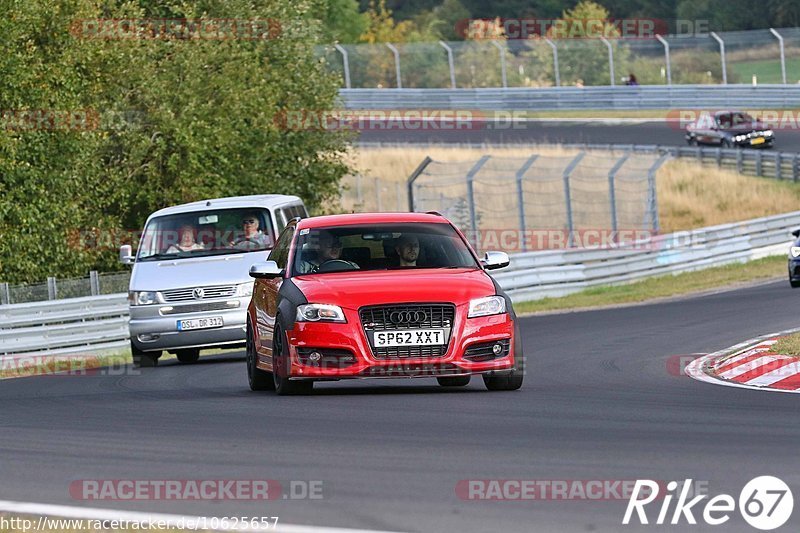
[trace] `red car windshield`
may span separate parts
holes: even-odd
[[[300,275],[357,270],[416,269],[431,268],[481,268],[463,240],[450,224],[438,223],[359,225],[325,228],[303,229],[299,232],[293,264],[293,275]]]

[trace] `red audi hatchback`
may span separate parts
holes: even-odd
[[[249,274],[256,279],[248,311],[247,334],[247,373],[251,390],[276,390],[278,394],[309,393],[315,381],[360,378],[436,377],[441,386],[467,386],[472,375],[481,374],[488,390],[516,390],[522,386],[524,370],[523,349],[510,299],[485,271],[509,265],[506,253],[489,252],[480,260],[461,232],[443,216],[433,213],[339,214],[292,221],[283,231],[266,262],[253,265]]]

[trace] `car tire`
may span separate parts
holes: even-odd
[[[277,394],[282,396],[286,395],[307,394],[313,390],[313,381],[306,380],[302,381],[290,381],[288,378],[288,371],[290,363],[288,345],[286,341],[286,336],[276,316],[276,324],[273,336],[273,373],[274,387]]]
[[[690,146],[694,147],[698,146],[698,144],[696,138],[692,137],[688,139],[687,140],[687,144]]]
[[[247,373],[249,386],[252,391],[256,391],[275,390],[275,385],[272,373],[259,369],[256,364],[257,354],[255,347],[254,331],[248,319],[246,331],[246,355]]]
[[[188,349],[178,350],[175,352],[177,358],[181,363],[188,364],[196,363],[199,359],[200,354],[200,350],[197,348],[193,349]]]
[[[721,148],[726,149],[731,149],[732,147],[732,145],[730,141],[726,139],[723,139],[720,145]]]
[[[800,281],[795,281],[790,279],[790,286],[793,288],[800,288]]]
[[[495,373],[484,374],[483,378],[486,388],[491,391],[511,391],[519,389],[523,383],[526,363],[524,354],[521,343],[521,336],[518,323],[515,322],[514,328],[515,352],[519,351],[519,357],[515,357],[515,364],[513,369],[509,372],[495,374]]]
[[[468,385],[470,382],[471,376],[467,375],[468,376],[454,376],[438,377],[436,378],[439,385],[445,387],[460,387]]]
[[[134,368],[149,367],[153,367],[157,366],[159,357],[160,357],[161,353],[160,351],[154,352],[145,352],[136,348],[131,340],[131,351]]]

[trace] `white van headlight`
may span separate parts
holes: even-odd
[[[504,298],[500,296],[491,296],[487,297],[470,300],[468,318],[501,314],[506,312],[506,302]]]
[[[132,305],[149,305],[154,304],[158,302],[157,296],[157,292],[151,291],[133,291],[129,293],[129,300]]]
[[[796,257],[800,256],[800,247],[796,246],[792,246],[790,249],[790,253],[793,258],[798,258]]]
[[[237,297],[248,297],[252,296],[253,292],[254,282],[248,282],[237,285],[236,292]]]

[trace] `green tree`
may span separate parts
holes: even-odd
[[[42,280],[46,275],[84,275],[89,268],[116,269],[116,252],[87,246],[73,237],[96,231],[111,232],[139,229],[148,213],[167,205],[210,197],[260,193],[297,193],[313,208],[331,204],[337,197],[339,178],[348,170],[344,160],[346,136],[311,128],[287,128],[283,117],[296,110],[308,114],[331,109],[338,92],[338,79],[328,74],[312,53],[321,30],[311,1],[282,0],[170,3],[142,7],[138,2],[123,2],[112,8],[100,0],[66,0],[55,6],[45,0],[0,0],[4,12],[14,15],[0,19],[0,109],[92,110],[100,117],[99,124],[84,130],[1,129],[0,135],[0,279],[13,282]],[[200,40],[196,39],[85,39],[70,34],[70,22],[77,19],[166,17],[183,18],[225,18],[280,21],[280,30],[267,39]]]

